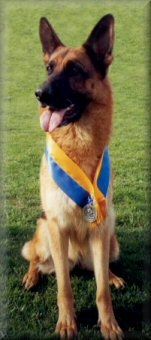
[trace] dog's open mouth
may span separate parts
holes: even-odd
[[[50,133],[58,127],[69,124],[69,123],[74,121],[78,119],[80,115],[80,111],[78,109],[75,104],[71,104],[71,105],[63,109],[55,110],[46,105],[45,110],[43,105],[43,108],[44,110],[40,117],[40,124],[42,129],[47,132],[51,132]]]
[[[49,107],[47,106],[43,113],[41,114],[40,119],[40,123],[41,127],[44,131],[51,132],[58,127],[62,126],[60,125],[65,125],[65,121],[66,121],[69,115],[71,115],[74,110],[74,104],[71,104],[70,106],[64,109],[58,110],[54,110],[54,111]]]

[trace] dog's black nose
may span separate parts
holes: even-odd
[[[42,95],[42,90],[43,89],[39,88],[35,91],[35,96],[38,98],[36,99],[40,99]]]

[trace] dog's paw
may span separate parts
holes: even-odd
[[[73,339],[77,337],[77,327],[76,323],[75,318],[74,318],[69,315],[68,314],[65,318],[61,319],[59,319],[56,326],[55,333],[59,335],[61,339]]]
[[[110,271],[109,274],[109,283],[110,285],[114,285],[117,289],[120,288],[124,288],[126,283],[125,282],[122,278],[117,276]]]
[[[122,331],[117,322],[114,318],[113,320],[111,320],[106,323],[101,325],[101,332],[105,340],[122,340],[124,337],[123,331]]]
[[[29,290],[30,289],[36,285],[37,285],[37,284],[39,280],[39,272],[37,271],[32,272],[28,271],[24,276],[23,279],[22,283],[23,283],[25,289]]]

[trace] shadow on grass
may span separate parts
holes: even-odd
[[[149,340],[151,335],[143,334],[142,331],[141,323],[142,325],[143,316],[144,304],[140,303],[135,303],[137,304],[134,304],[133,308],[134,309],[122,307],[124,308],[115,308],[115,315],[118,322],[123,331],[125,336],[124,339],[129,339],[134,340],[136,339]],[[77,313],[77,321],[79,330],[85,328],[89,329],[89,330],[93,329],[94,330],[99,331],[99,326],[97,325],[97,321],[98,315],[96,306],[93,306],[95,307],[81,309],[81,311]],[[144,321],[149,324],[149,319]],[[134,329],[134,325],[137,330],[136,332]],[[129,329],[129,332],[127,332],[127,329]]]

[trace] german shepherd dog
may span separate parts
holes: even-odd
[[[53,139],[66,154],[72,160],[81,168],[92,181],[99,160],[109,142],[112,127],[113,99],[111,85],[107,75],[109,66],[112,62],[113,58],[114,30],[114,17],[109,13],[101,19],[94,28],[85,43],[79,48],[68,48],[63,44],[47,19],[43,17],[40,20],[40,35],[47,72],[47,80],[38,89],[35,94],[40,103],[41,110],[40,121],[42,129],[51,135]],[[45,216],[38,220],[36,231],[32,240],[26,242],[22,250],[23,257],[30,262],[29,269],[23,279],[23,284],[27,290],[37,284],[41,273],[50,273],[55,271],[57,280],[58,293],[57,298],[59,314],[56,330],[60,337],[70,339],[77,335],[77,329],[72,290],[70,280],[70,271],[79,262],[82,267],[94,271],[97,286],[96,297],[96,302],[98,310],[98,317],[101,333],[105,339],[123,339],[123,333],[116,320],[114,315],[109,285],[114,284],[117,288],[123,287],[124,282],[121,278],[114,275],[109,268],[109,263],[117,258],[119,254],[119,246],[114,229],[115,219],[112,198],[113,193],[111,177],[107,200],[107,217],[96,227],[91,228],[89,222],[85,221],[81,208],[74,203],[57,185],[50,177],[46,156],[44,155],[42,159],[40,175],[40,187],[42,207]]]

